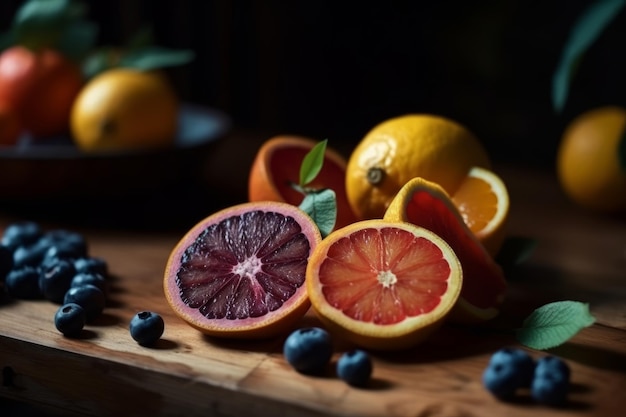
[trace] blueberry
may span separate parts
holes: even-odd
[[[131,337],[138,343],[143,346],[147,346],[152,345],[160,339],[164,331],[164,322],[161,316],[156,313],[148,311],[143,311],[138,313],[131,319],[129,327]]]
[[[55,229],[45,233],[40,240],[44,241],[50,246],[61,246],[67,249],[71,248],[73,252],[80,254],[82,258],[88,254],[88,247],[86,239],[82,234],[64,229]]]
[[[316,327],[309,327],[296,330],[289,335],[285,341],[283,347],[283,353],[288,363],[299,372],[311,374],[320,373],[329,361],[332,355],[333,349],[331,337],[326,330]]]
[[[27,266],[20,268],[11,270],[7,275],[5,281],[5,287],[7,292],[11,297],[19,299],[32,299],[41,298],[41,293],[39,287],[39,270],[34,267]]]
[[[554,406],[562,405],[566,402],[569,389],[571,372],[569,366],[562,360],[554,356],[546,356],[538,360],[536,366],[533,381],[532,379],[531,392],[532,398],[539,403]]]
[[[75,260],[74,263],[77,273],[95,273],[99,274],[105,278],[108,276],[108,266],[105,260],[97,257],[83,257]]]
[[[47,242],[40,240],[32,244],[25,246],[18,246],[13,253],[13,258],[14,268],[20,268],[24,266],[39,266],[43,260],[46,253],[49,248],[49,246]]]
[[[23,221],[10,224],[4,230],[0,243],[13,251],[20,246],[27,246],[36,242],[42,235],[42,231],[38,223],[27,221]]]
[[[39,283],[40,290],[44,298],[51,301],[59,304],[64,301],[65,293],[69,290],[72,280],[75,275],[75,271],[74,264],[67,260],[59,259],[54,262],[51,262],[41,267],[38,283]]]
[[[107,282],[103,276],[97,273],[82,272],[75,274],[71,280],[70,287],[76,287],[89,284],[93,285],[97,287],[106,295],[106,286]]]
[[[75,303],[68,303],[61,306],[56,312],[54,320],[57,330],[61,332],[64,336],[71,337],[77,336],[81,332],[85,325],[86,321],[86,314],[84,308]]]
[[[511,400],[515,395],[519,388],[528,387],[532,379],[535,366],[535,362],[529,354],[521,349],[509,348],[503,348],[493,354],[488,365],[483,374],[482,380],[485,387],[496,397],[503,400]]]
[[[98,317],[102,312],[105,306],[105,297],[103,292],[97,287],[93,285],[88,284],[77,287],[71,287],[66,293],[64,297],[64,304],[71,303],[79,304],[85,310],[87,323]]]
[[[342,354],[339,359],[336,366],[336,370],[338,377],[351,385],[356,386],[365,386],[369,382],[373,368],[372,362],[370,357],[365,351],[357,349]]]

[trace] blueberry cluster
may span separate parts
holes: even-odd
[[[483,384],[493,395],[504,401],[509,401],[514,399],[520,389],[529,389],[532,399],[538,403],[553,406],[558,406],[566,403],[570,382],[570,368],[563,360],[555,356],[550,355],[539,358],[536,362],[525,350],[514,348],[504,348],[495,352],[491,357],[488,365],[483,374]]]
[[[306,374],[321,374],[331,359],[333,352],[333,344],[330,334],[324,329],[317,327],[307,327],[295,330],[286,339],[283,346],[283,353],[288,363],[297,371]],[[370,379],[373,368],[371,359],[367,352],[358,349],[342,353],[336,364],[336,372],[340,379],[353,386],[366,386]]]
[[[108,268],[107,264],[103,259],[89,255],[86,239],[81,234],[63,229],[44,231],[38,223],[26,221],[9,224],[5,229],[0,239],[0,282],[6,295],[14,299],[45,299],[60,305],[54,317],[55,327],[66,336],[77,336],[81,331],[85,324],[96,319],[102,312],[105,306],[107,286]]]

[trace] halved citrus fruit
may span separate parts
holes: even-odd
[[[362,347],[379,350],[390,350],[408,348],[422,341],[442,324],[459,297],[463,279],[460,263],[450,246],[438,236],[428,230],[407,223],[393,222],[376,219],[357,222],[330,233],[313,252],[307,270],[307,288],[313,309],[329,330]]]
[[[463,271],[463,286],[458,302],[450,316],[451,321],[466,323],[485,321],[494,318],[499,312],[499,308],[504,298],[507,287],[501,268],[477,239],[465,223],[453,202],[445,191],[437,184],[418,177],[407,182],[398,193],[385,213],[384,219],[389,221],[408,222],[425,228],[435,233],[450,245],[460,261]]]
[[[209,335],[233,338],[261,338],[270,337],[289,330],[306,312],[310,307],[305,284],[306,268],[309,257],[321,239],[319,229],[308,215],[295,206],[280,202],[250,202],[223,209],[209,216],[190,229],[173,250],[166,265],[164,277],[164,289],[167,300],[174,312],[192,326]]]
[[[498,175],[491,171],[480,167],[473,167],[460,185],[450,197],[460,213],[465,223],[492,256],[496,254],[504,241],[506,230],[506,225],[509,209],[509,195],[505,185]]]
[[[312,139],[304,137],[291,135],[283,135],[269,138],[258,150],[249,173],[248,190],[249,201],[283,201],[297,206],[302,202],[304,195],[293,188],[292,184],[298,182],[301,164],[305,155],[318,143]],[[343,156],[331,147],[326,147],[325,158],[321,171],[313,182],[309,186],[314,189],[330,188],[336,193],[337,213],[336,228],[342,227],[355,221],[356,219],[348,202],[345,189],[345,175],[347,162]]]

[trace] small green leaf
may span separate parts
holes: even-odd
[[[333,229],[335,225],[337,213],[336,202],[336,196],[334,191],[330,189],[324,189],[318,191],[308,192],[305,196],[299,207],[311,217],[317,225],[323,237],[326,237]]]
[[[300,167],[300,172],[299,185],[303,187],[305,186],[315,179],[321,170],[323,165],[327,141],[326,139],[316,144],[305,156]]]
[[[626,130],[625,128],[622,134],[622,135],[618,144],[618,158],[622,172],[626,173]]]
[[[552,96],[554,109],[559,112],[563,109],[568,95],[568,89],[583,55],[586,51],[600,35],[602,31],[621,10],[626,3],[626,0],[598,0],[589,5],[573,26],[568,39],[565,45],[559,62],[552,81]]]
[[[160,47],[153,46],[129,51],[121,56],[119,62],[119,66],[133,68],[141,70],[151,70],[181,65],[191,62],[195,56],[193,52],[189,50],[176,50]]]
[[[543,350],[552,348],[562,344],[578,333],[582,329],[591,325],[595,322],[595,318],[590,313],[588,304],[574,301],[560,301],[547,304],[537,309],[524,320],[522,328],[516,330],[517,340],[526,346],[534,349]]]

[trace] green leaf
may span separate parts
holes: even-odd
[[[191,62],[195,56],[193,52],[189,50],[176,50],[154,46],[129,51],[122,55],[119,61],[119,66],[133,68],[143,70],[150,70],[181,65]]]
[[[536,239],[519,236],[511,236],[506,238],[500,250],[496,256],[496,262],[503,266],[512,266],[521,264],[530,257],[537,245],[537,241]]]
[[[66,25],[57,43],[57,48],[70,58],[79,61],[85,58],[85,57],[92,49],[96,43],[99,29],[97,25],[93,23],[84,21],[77,21]]]
[[[336,202],[336,196],[334,191],[330,189],[324,189],[318,191],[308,192],[305,196],[299,207],[311,217],[317,225],[323,237],[326,237],[333,229],[335,225],[337,213]]]
[[[586,9],[573,26],[563,50],[560,61],[553,76],[552,85],[552,96],[554,109],[559,112],[563,109],[568,95],[569,86],[573,78],[578,65],[586,51],[600,35],[602,31],[621,10],[625,4],[626,0],[597,0]]]
[[[547,304],[537,309],[524,320],[522,328],[516,330],[516,334],[518,341],[528,347],[540,350],[550,349],[564,343],[584,328],[591,325],[595,322],[595,318],[590,313],[588,304],[574,301],[560,301]]]
[[[622,172],[626,173],[626,129],[624,129],[624,131],[618,144],[618,158],[619,162]]]
[[[316,144],[307,154],[303,160],[300,169],[299,186],[304,187],[305,186],[315,179],[321,170],[323,165],[327,141],[327,139]]]

